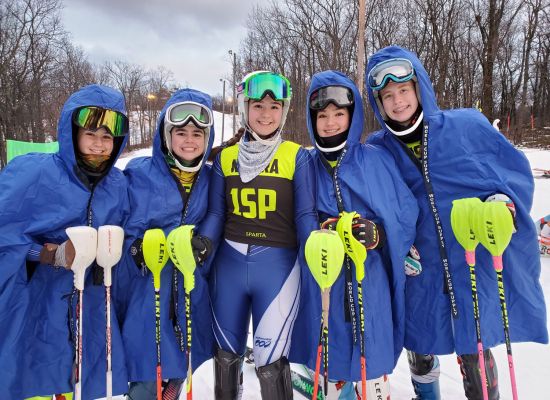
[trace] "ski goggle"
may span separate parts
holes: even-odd
[[[192,121],[198,128],[207,128],[213,125],[213,119],[211,111],[209,108],[199,103],[187,101],[173,104],[166,110],[165,121],[175,126],[183,126]]]
[[[127,134],[129,130],[128,118],[123,114],[117,111],[107,109],[93,106],[85,106],[76,110],[73,115],[73,123],[82,128],[94,131],[102,127],[106,128],[112,136],[123,136]]]
[[[378,91],[385,87],[390,80],[397,83],[407,82],[415,76],[413,65],[409,60],[401,58],[395,58],[384,61],[377,65],[369,72],[368,79],[368,84],[373,91]]]
[[[266,94],[271,93],[272,97],[277,101],[290,100],[292,96],[292,91],[290,83],[288,79],[282,75],[270,72],[263,72],[251,76],[247,79],[239,86],[238,91],[248,98],[255,100],[261,100]]]
[[[323,87],[315,91],[311,94],[309,107],[313,110],[322,110],[330,103],[334,104],[338,107],[347,107],[353,105],[354,103],[353,93],[349,88],[341,86],[326,86],[328,87]]]

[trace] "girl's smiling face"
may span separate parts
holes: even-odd
[[[198,127],[191,122],[181,127],[174,127],[171,131],[171,146],[173,154],[185,161],[191,162],[203,154],[205,149],[205,135],[204,130]]]
[[[261,101],[249,99],[248,122],[250,128],[261,137],[267,137],[275,132],[279,127],[281,122],[283,110],[282,102],[274,100],[270,95],[266,95]]]

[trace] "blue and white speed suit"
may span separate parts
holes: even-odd
[[[214,319],[213,326],[218,346],[224,350],[240,356],[245,352],[250,316],[253,322],[255,363],[258,368],[276,361],[289,353],[291,334],[299,305],[300,277],[299,248],[304,245],[309,233],[318,227],[317,216],[315,209],[315,185],[314,172],[308,152],[293,142],[283,141],[265,170],[248,183],[242,183],[238,170],[239,145],[228,147],[219,154],[214,163],[210,187],[208,216],[201,227],[201,234],[218,243],[223,230],[223,239],[213,262],[210,280],[210,288]]]

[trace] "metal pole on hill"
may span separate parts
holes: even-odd
[[[364,87],[365,63],[365,45],[364,41],[366,4],[365,0],[359,0],[358,21],[357,58],[356,83],[360,93],[363,97]]]
[[[225,104],[226,100],[225,95],[225,85],[227,80],[223,78],[219,78],[222,83],[222,134],[221,141],[223,144],[224,140],[224,133],[225,115]]]
[[[236,54],[234,51],[230,50],[229,49],[228,54],[233,56],[232,65],[232,83],[233,87],[232,102],[233,127],[233,132],[232,136],[236,135],[236,119],[235,115],[236,93]]]

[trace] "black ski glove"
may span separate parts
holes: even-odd
[[[384,246],[386,238],[385,231],[382,225],[377,224],[370,220],[362,218],[355,218],[352,222],[352,233],[354,237],[368,249],[378,249]]]
[[[363,218],[354,218],[352,221],[352,233],[355,238],[369,250],[372,249],[378,249],[384,246],[386,237],[385,231],[382,225],[377,224],[370,220]],[[338,218],[328,218],[322,225],[322,229],[336,230],[336,226],[338,222]]]
[[[212,249],[212,245],[210,239],[207,237],[199,235],[194,235],[191,240],[191,244],[194,257],[197,265],[201,266],[208,257]]]
[[[137,238],[130,247],[130,252],[137,268],[141,271],[142,275],[146,274],[148,270],[144,259],[142,247],[142,243],[143,239],[141,238]]]

